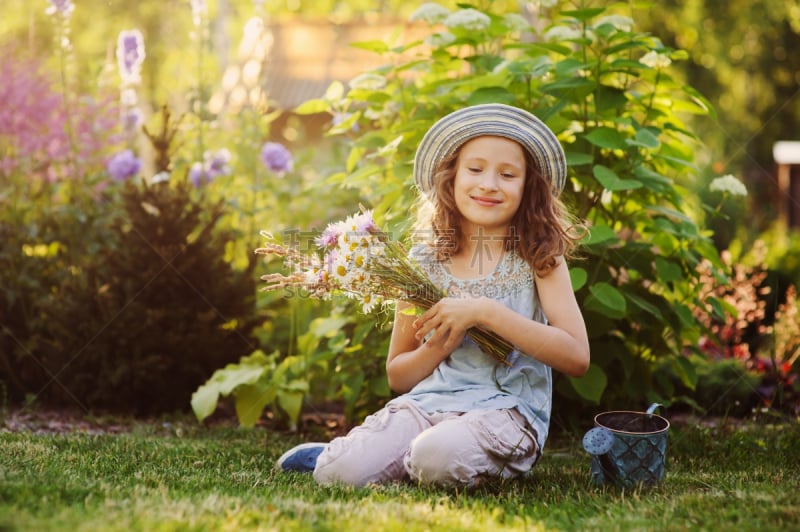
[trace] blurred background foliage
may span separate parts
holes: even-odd
[[[0,380],[7,400],[145,413],[188,408],[190,395],[218,366],[256,360],[265,403],[278,418],[296,427],[302,409],[339,402],[350,419],[356,419],[388,398],[383,369],[390,315],[364,318],[345,302],[312,302],[256,292],[258,275],[280,265],[257,263],[251,251],[260,244],[259,229],[280,233],[322,229],[327,222],[352,212],[359,201],[378,202],[369,183],[360,186],[329,178],[358,167],[352,144],[368,138],[365,133],[336,126],[336,113],[295,114],[267,96],[226,112],[212,108],[229,67],[240,61],[249,23],[254,17],[268,28],[308,21],[343,31],[349,25],[371,26],[384,19],[403,27],[419,4],[400,1],[284,1],[210,0],[199,24],[190,1],[77,0],[65,36],[43,0],[6,0],[0,25],[4,86],[27,86],[29,114],[42,113],[42,103],[64,97],[72,117],[54,119],[62,128],[93,132],[80,138],[86,157],[65,156],[57,172],[72,179],[53,179],[40,152],[14,171],[2,170],[0,275],[3,297],[0,301]],[[687,128],[704,142],[692,150],[694,171],[680,180],[687,210],[719,251],[728,253],[731,293],[712,292],[720,301],[717,319],[698,318],[700,325],[726,337],[715,343],[715,356],[689,357],[697,372],[692,379],[669,370],[661,383],[699,408],[717,410],[732,381],[761,372],[739,403],[750,407],[798,385],[792,369],[759,367],[745,357],[723,366],[718,377],[709,361],[732,354],[738,344],[768,350],[763,327],[772,327],[788,286],[800,280],[800,236],[777,220],[778,195],[771,147],[777,140],[796,140],[800,112],[800,7],[794,0],[674,1],[662,2],[579,2],[584,7],[604,7],[631,15],[638,31],[654,35],[668,48],[685,51],[687,60],[674,62],[669,71],[676,84],[695,88],[714,108],[714,112],[687,118]],[[175,138],[165,146],[142,134],[132,138],[111,124],[120,87],[116,55],[118,33],[135,28],[143,33],[146,53],[137,94],[144,125],[153,133],[162,127],[162,108],[172,110]],[[125,146],[141,156],[147,179],[162,169],[171,175],[170,184],[110,183],[104,162]],[[186,186],[192,165],[221,147],[231,151],[233,170],[202,189]],[[546,30],[540,2],[477,1],[472,4],[495,14],[520,13],[539,31]],[[183,284],[184,294],[131,304],[161,271],[165,255],[178,274],[163,286]],[[173,249],[154,256],[151,243],[163,237],[151,219],[170,205],[197,216],[173,216]],[[723,173],[736,175],[749,187],[746,201],[721,203],[707,185]],[[268,141],[286,145],[294,157],[291,172],[276,172],[262,164],[261,148]],[[605,394],[587,408],[644,400],[650,389],[628,394]],[[183,346],[169,324],[176,320],[206,325],[180,329],[194,338]],[[735,316],[749,313],[748,296],[764,301],[762,312],[746,323]],[[138,275],[138,280],[116,293],[107,288]],[[207,300],[198,306],[179,299],[201,293]],[[17,156],[0,137],[3,158]],[[145,245],[130,245],[131,234],[140,236]],[[562,2],[562,10],[576,9],[578,3]],[[440,5],[456,10],[458,2],[442,1]],[[787,322],[790,307],[777,315]],[[745,271],[734,273],[732,264],[741,264]]]

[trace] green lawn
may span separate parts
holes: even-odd
[[[596,488],[590,484],[588,455],[580,448],[582,434],[553,436],[541,464],[526,479],[471,491],[397,485],[362,489],[317,487],[309,475],[277,473],[272,470],[273,460],[289,446],[301,441],[297,436],[223,426],[204,428],[189,421],[130,423],[115,433],[42,433],[0,427],[0,530],[394,530],[406,532],[418,530],[781,530],[800,529],[800,422],[754,422],[737,426],[722,422],[709,427],[687,422],[671,428],[665,481],[654,488],[626,490]]]

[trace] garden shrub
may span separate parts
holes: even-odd
[[[191,392],[215,369],[248,353],[256,345],[249,333],[255,322],[253,270],[237,271],[224,259],[230,234],[217,226],[227,211],[223,201],[209,201],[202,190],[195,189],[185,176],[169,173],[172,135],[165,111],[164,131],[150,140],[170,140],[156,145],[161,174],[151,181],[138,177],[139,162],[132,154],[123,151],[110,160],[110,173],[127,181],[119,184],[99,168],[77,180],[46,181],[15,171],[2,177],[8,186],[0,219],[0,234],[5,237],[0,260],[3,297],[0,301],[0,345],[4,353],[0,377],[14,402],[27,398],[44,405],[144,414],[188,409]]]
[[[51,382],[57,387],[58,373],[48,375],[39,359],[47,343],[49,323],[45,310],[62,284],[74,274],[73,267],[81,258],[97,252],[99,245],[110,237],[102,190],[106,179],[100,176],[102,160],[121,140],[114,126],[119,114],[116,102],[101,92],[84,95],[68,111],[54,77],[43,67],[43,63],[6,44],[0,47],[0,78],[9,81],[0,87],[0,96],[5,104],[0,107],[0,268],[0,384],[13,402],[36,396]],[[73,140],[79,141],[79,147],[72,146]]]
[[[342,170],[330,176],[328,181],[360,192],[362,203],[374,209],[380,223],[398,238],[408,238],[415,195],[411,173],[414,153],[425,131],[442,116],[466,105],[498,101],[528,109],[547,123],[565,146],[570,178],[562,197],[574,213],[590,227],[581,259],[571,265],[572,281],[590,333],[592,365],[583,379],[557,376],[555,417],[578,419],[600,407],[643,408],[655,400],[670,405],[673,379],[692,390],[698,375],[685,352],[695,350],[705,329],[692,310],[704,308],[697,265],[706,260],[722,280],[720,259],[708,232],[693,221],[681,196],[697,171],[693,158],[702,145],[684,120],[691,116],[713,115],[712,107],[698,92],[671,77],[670,63],[687,57],[684,51],[667,48],[656,37],[635,31],[633,21],[615,8],[580,8],[563,11],[540,4],[535,27],[516,13],[504,15],[464,6],[453,12],[431,3],[422,5],[411,19],[431,27],[427,39],[408,43],[373,41],[354,44],[384,57],[385,64],[344,84],[335,82],[324,97],[304,103],[296,111],[301,114],[330,113],[332,120],[328,135],[346,140],[351,147]],[[358,321],[374,324],[376,318],[362,315]]]
[[[592,363],[586,378],[558,377],[555,389],[563,412],[578,412],[582,408],[644,406],[655,399],[669,404],[669,389],[658,381],[656,361],[664,362],[674,376],[692,388],[697,377],[683,351],[695,348],[703,329],[691,309],[701,307],[697,266],[704,259],[718,269],[721,263],[709,235],[687,214],[681,193],[696,171],[693,160],[701,144],[684,121],[688,116],[714,113],[702,96],[670,76],[670,62],[686,58],[684,51],[669,49],[653,36],[636,32],[631,18],[605,7],[564,10],[541,8],[537,25],[546,28],[539,32],[519,16],[463,8],[451,13],[425,5],[412,17],[430,23],[431,35],[422,42],[391,44],[380,41],[356,44],[386,57],[385,66],[363,74],[348,86],[333,86],[325,98],[305,103],[298,112],[324,112],[346,117],[330,129],[331,135],[346,135],[354,140],[345,171],[331,178],[357,188],[372,185],[374,192],[365,197],[380,213],[401,227],[413,200],[411,170],[414,150],[431,124],[445,114],[465,105],[497,101],[525,108],[542,118],[558,135],[566,151],[570,178],[563,196],[566,203],[590,228],[582,259],[572,264],[573,285],[585,316],[591,340]]]
[[[800,411],[800,317],[797,311],[797,289],[786,276],[769,268],[766,261],[770,253],[765,243],[759,239],[747,254],[734,258],[729,250],[722,253],[727,275],[722,283],[707,271],[704,263],[699,267],[704,293],[713,294],[715,298],[706,298],[716,306],[715,312],[704,313],[698,308],[697,317],[709,333],[699,344],[701,354],[719,368],[708,368],[704,373],[724,376],[726,368],[740,367],[749,373],[748,378],[737,378],[729,372],[731,390],[741,390],[742,380],[753,381],[744,391],[749,390],[749,398],[738,397],[736,404],[749,406],[760,405],[796,414]],[[696,396],[698,400],[714,397],[714,393],[703,389],[708,384],[701,378],[697,384]]]
[[[41,358],[49,372],[59,375],[58,380],[70,395],[61,399],[63,403],[73,398],[88,408],[143,414],[187,409],[191,394],[210,372],[250,351],[253,345],[248,331],[253,325],[254,282],[250,276],[233,270],[224,260],[225,234],[214,229],[224,211],[221,204],[210,205],[192,196],[193,188],[185,179],[175,179],[175,183],[126,182],[121,192],[122,208],[113,221],[111,239],[90,260],[72,266],[81,270],[62,285],[46,310],[48,322],[48,348]]]

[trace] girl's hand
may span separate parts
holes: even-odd
[[[478,324],[481,307],[481,299],[443,298],[414,321],[412,325],[415,330],[415,338],[421,342],[429,332],[434,331],[425,344],[430,347],[439,347],[447,353],[452,352],[462,341],[468,329]]]

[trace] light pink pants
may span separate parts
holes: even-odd
[[[390,405],[367,417],[363,424],[353,429],[344,437],[335,438],[320,455],[313,476],[319,484],[341,483],[357,486],[409,479],[423,483],[472,486],[489,478],[512,478],[528,472],[538,459],[539,451],[534,435],[522,416],[515,410],[480,410],[461,414],[452,412],[428,414],[410,402]]]

